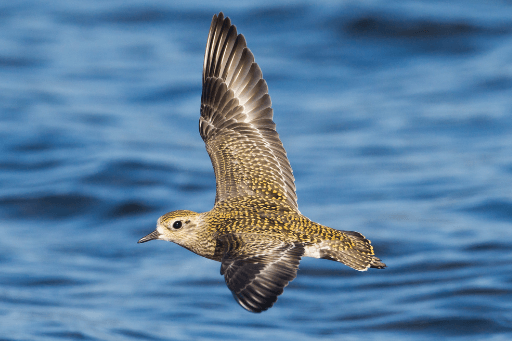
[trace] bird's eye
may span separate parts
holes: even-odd
[[[180,229],[182,226],[182,222],[180,221],[175,221],[172,226],[175,229]]]

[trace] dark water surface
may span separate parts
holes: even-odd
[[[2,1],[0,10],[0,340],[413,340],[444,339],[471,340],[512,340],[512,2],[462,1],[333,2],[273,2],[234,1],[224,7],[194,0],[178,6],[169,1],[30,1]],[[220,264],[200,257],[171,243],[158,242],[136,245],[136,241],[154,228],[158,216],[174,209],[209,210],[214,202],[215,182],[211,165],[198,131],[202,59],[212,15],[222,9],[245,36],[269,85],[277,126],[295,173],[300,209],[307,217],[335,228],[360,231],[370,239],[388,268],[361,273],[334,262],[304,259],[298,275],[272,309],[260,315],[247,313],[235,303],[219,272]]]

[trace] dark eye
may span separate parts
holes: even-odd
[[[178,229],[182,227],[182,222],[180,221],[176,221],[174,222],[172,227],[175,229]]]

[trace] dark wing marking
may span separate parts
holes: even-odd
[[[233,296],[241,306],[249,311],[257,313],[267,310],[277,301],[277,297],[283,292],[285,286],[296,277],[300,260],[304,252],[303,245],[269,239],[256,234],[230,234],[224,236],[220,239],[225,251],[222,261],[221,274],[224,275],[227,286],[232,292]]]
[[[199,122],[199,129],[214,167],[217,187],[216,203],[227,199],[241,196],[256,195],[266,199],[283,201],[298,212],[297,199],[292,171],[283,146],[276,131],[268,88],[259,67],[254,61],[253,55],[247,47],[243,35],[237,35],[236,27],[221,13],[213,17],[206,48],[203,70],[203,85],[201,101],[201,116]]]

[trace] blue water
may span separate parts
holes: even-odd
[[[181,6],[168,1],[26,1],[5,1],[0,4],[0,340],[324,340],[511,340],[512,330],[512,3],[504,1],[438,1],[351,2],[233,1],[223,7],[192,0]],[[247,313],[233,300],[219,273],[220,264],[200,257],[171,243],[157,242],[136,245],[138,239],[153,230],[158,216],[175,209],[210,210],[215,196],[215,182],[211,164],[198,131],[202,60],[211,17],[222,9],[245,36],[268,83],[278,129],[295,173],[300,210],[309,218],[335,228],[360,231],[370,239],[388,268],[361,273],[334,262],[304,258],[297,276],[271,310],[260,314]]]

